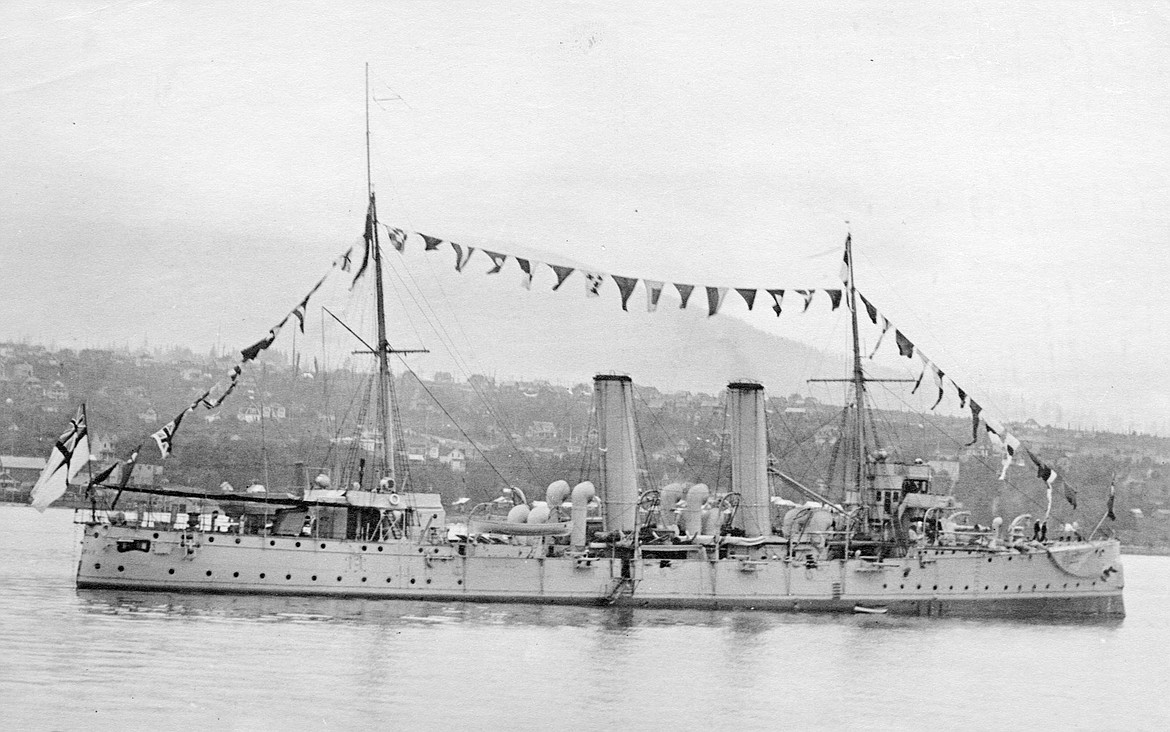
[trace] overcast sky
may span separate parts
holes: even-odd
[[[271,325],[361,230],[365,191],[363,65],[372,69],[374,170],[382,220],[447,238],[514,243],[622,274],[729,286],[833,286],[845,232],[856,242],[859,287],[945,369],[977,391],[1028,394],[1060,405],[1069,421],[1164,432],[1170,424],[1170,326],[1167,210],[1170,38],[1166,3],[836,3],[831,11],[802,3],[497,3],[83,2],[0,5],[0,339],[22,338],[65,346],[123,344],[247,345]],[[749,322],[784,334],[780,321],[736,305]]]

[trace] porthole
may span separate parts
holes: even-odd
[[[241,543],[241,539],[237,537],[237,538],[234,539],[234,543],[238,545],[239,544]]]
[[[392,582],[392,578],[391,577],[387,577],[386,579],[386,583],[390,583]]]
[[[337,579],[338,582],[341,582],[343,578],[341,577],[343,576],[338,576]]]
[[[423,553],[424,551],[425,550],[421,547],[419,547],[418,550],[419,553]]]
[[[428,585],[432,583],[432,579],[431,578],[427,578],[429,579],[426,579],[426,584],[428,584]]]
[[[100,570],[101,566],[101,564],[96,562],[94,566],[95,570]]]
[[[951,587],[950,585],[948,589],[953,591],[954,587],[953,584]]]
[[[457,585],[462,585],[463,583],[464,582],[460,579],[461,580],[457,580]]]
[[[175,573],[175,569],[173,568],[168,569],[168,575],[172,575]]]
[[[921,584],[918,584],[916,588],[916,589],[921,590],[922,586]]]
[[[361,580],[362,583],[367,582],[367,577],[362,577]]]
[[[378,549],[379,552],[381,552],[383,551],[383,547],[381,546],[379,546]]]
[[[291,574],[286,574],[286,580],[291,580]]]
[[[123,572],[124,570],[124,566],[120,565],[117,568],[119,572]]]
[[[325,549],[326,548],[326,544],[325,543],[321,543],[320,546],[321,549]]]
[[[994,560],[990,557],[988,557],[987,560],[988,563],[990,563]]]
[[[361,548],[362,551],[367,551],[367,547],[366,545],[362,545]]]
[[[311,577],[311,581],[315,581],[317,580],[317,576],[316,575],[312,575]]]
[[[207,570],[205,574],[206,574],[206,576],[210,577],[212,576],[212,572],[211,570]]]
[[[1049,589],[1051,585],[1047,584],[1045,585],[1045,589]]]
[[[1035,583],[1032,587],[1032,590],[1036,590],[1037,589],[1037,585]]]
[[[1008,585],[1004,585],[1004,589],[1005,591],[1009,589],[1009,587]]]
[[[233,578],[238,578],[239,576],[239,572],[237,571],[235,572],[233,572]]]
[[[1009,562],[1012,561],[1013,557],[1009,556],[1008,559]]]
[[[887,584],[883,584],[882,587],[883,589],[887,589]]]
[[[416,583],[416,580],[413,578],[410,579],[410,584],[412,584],[412,585]]]
[[[269,544],[271,545],[269,546],[275,546],[275,542],[274,540],[270,540]]]
[[[264,573],[260,573],[259,576],[260,579],[264,579],[266,578],[266,574]]]
[[[985,585],[985,591],[988,590],[989,590],[989,585]]]
[[[295,542],[295,548],[300,548],[302,545],[300,541]]]
[[[210,536],[207,538],[208,543],[213,543],[216,537]]]
[[[900,589],[904,589],[905,585],[904,584],[900,584]]]
[[[1019,584],[1017,589],[1019,590],[1017,591],[1022,591],[1022,584]]]
[[[438,554],[440,550],[438,548],[434,548],[433,551],[436,554]]]
[[[99,538],[100,534],[96,532],[93,534],[94,538]]]
[[[933,590],[937,591],[938,589],[938,585],[934,585],[933,588]]]
[[[154,539],[158,539],[159,538],[159,534],[157,532],[152,534]]]
[[[969,586],[964,586],[964,591],[969,590]]]

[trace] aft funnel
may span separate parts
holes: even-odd
[[[764,395],[763,385],[753,382],[733,382],[728,385],[728,403],[731,444],[732,491],[740,494],[740,501],[733,525],[743,530],[747,537],[771,536],[770,493],[767,474],[767,446]]]
[[[601,457],[601,495],[604,506],[605,530],[631,532],[635,530],[638,495],[635,450],[636,441],[633,412],[632,379],[624,375],[597,375],[594,380],[595,400]]]

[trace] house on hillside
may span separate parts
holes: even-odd
[[[254,405],[250,404],[239,409],[237,413],[237,420],[250,424],[261,422],[262,414],[259,408]]]
[[[466,453],[461,447],[456,447],[451,449],[448,453],[439,457],[439,462],[448,465],[452,472],[462,473],[466,471]]]
[[[69,398],[69,393],[65,386],[61,381],[57,380],[50,386],[44,390],[44,394],[45,398],[54,401],[67,401]]]
[[[828,444],[832,444],[838,440],[840,436],[840,429],[838,425],[825,425],[818,429],[814,433],[814,439],[817,445],[822,446]]]
[[[117,448],[118,444],[118,436],[110,434],[100,434],[96,435],[90,434],[90,450],[91,456],[102,462],[109,462],[116,459]]]
[[[277,402],[263,406],[263,418],[277,421],[284,420],[287,416],[287,412],[285,407]]]
[[[554,422],[540,421],[534,421],[529,427],[526,432],[526,436],[530,439],[537,440],[547,440],[556,439],[557,433]]]
[[[406,458],[408,462],[422,463],[426,461],[427,457],[427,451],[428,447],[425,440],[408,440],[405,447]]]

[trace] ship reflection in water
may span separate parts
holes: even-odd
[[[748,610],[728,611],[616,607],[590,607],[505,603],[474,603],[315,597],[210,594],[80,589],[76,591],[82,613],[134,617],[151,616],[260,621],[278,623],[322,623],[367,626],[428,626],[458,623],[486,625],[553,627],[587,627],[624,633],[641,628],[676,626],[720,628],[742,636],[763,633],[789,626],[831,625],[858,628],[929,628],[933,620],[894,615],[782,614]],[[1107,628],[1124,622],[1116,616],[1069,616],[1054,618],[1000,618],[985,622],[991,625],[1097,626]]]

